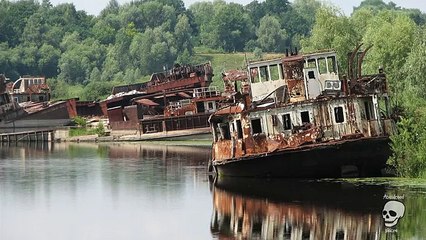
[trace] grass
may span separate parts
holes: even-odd
[[[72,137],[78,136],[91,135],[97,135],[97,130],[95,129],[79,128],[72,128],[71,130],[70,128],[69,136]]]
[[[213,81],[212,85],[217,87],[221,90],[223,90],[223,84],[221,78],[221,73],[228,70],[237,69],[245,69],[246,65],[246,61],[260,60],[256,59],[253,53],[245,53],[241,52],[233,53],[224,53],[209,51],[203,48],[195,48],[195,54],[193,58],[193,63],[198,64],[207,62],[211,62],[214,72],[215,76],[213,77]],[[273,58],[282,57],[282,54],[264,54],[262,59],[269,59]]]

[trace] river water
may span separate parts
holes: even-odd
[[[28,239],[233,239],[426,239],[426,180],[416,179],[311,180],[262,180],[229,178],[209,179],[206,169],[210,153],[209,147],[175,146],[158,143],[80,144],[38,144],[15,146],[0,146],[0,240]],[[395,226],[386,227],[383,216],[385,210],[388,223]]]

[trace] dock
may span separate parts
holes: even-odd
[[[54,134],[55,130],[51,129],[49,130],[36,130],[21,132],[5,133],[1,133],[0,136],[0,143],[7,142],[51,142],[54,138]]]

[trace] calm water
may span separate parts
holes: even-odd
[[[417,239],[426,239],[426,180],[376,179],[341,181],[324,180],[320,181],[262,180],[223,178],[210,181],[206,172],[210,151],[208,147],[179,146],[165,146],[159,143],[149,144],[145,143],[137,144],[126,143],[105,145],[75,144],[0,146],[0,239],[214,239]],[[398,197],[405,207],[404,215],[393,228],[385,227],[382,213],[385,205],[389,200],[384,199],[385,195],[389,197]],[[396,218],[403,213],[394,205],[387,208],[388,212],[395,210]]]

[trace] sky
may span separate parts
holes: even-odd
[[[99,14],[100,11],[105,8],[109,1],[109,0],[55,0],[49,0],[54,5],[62,3],[74,3],[74,4],[78,10],[84,10],[90,14],[95,15]],[[350,15],[352,11],[354,6],[358,6],[362,0],[329,0],[326,2],[330,2],[339,7],[344,11],[346,15]],[[421,11],[426,12],[426,1],[420,0],[393,0],[394,3],[405,8],[419,8]],[[244,5],[249,3],[253,0],[226,0],[229,2],[234,2],[239,3]],[[186,6],[189,7],[193,3],[201,0],[183,0]],[[131,1],[129,0],[116,0],[121,4]],[[385,2],[389,2],[389,0],[384,0]]]

